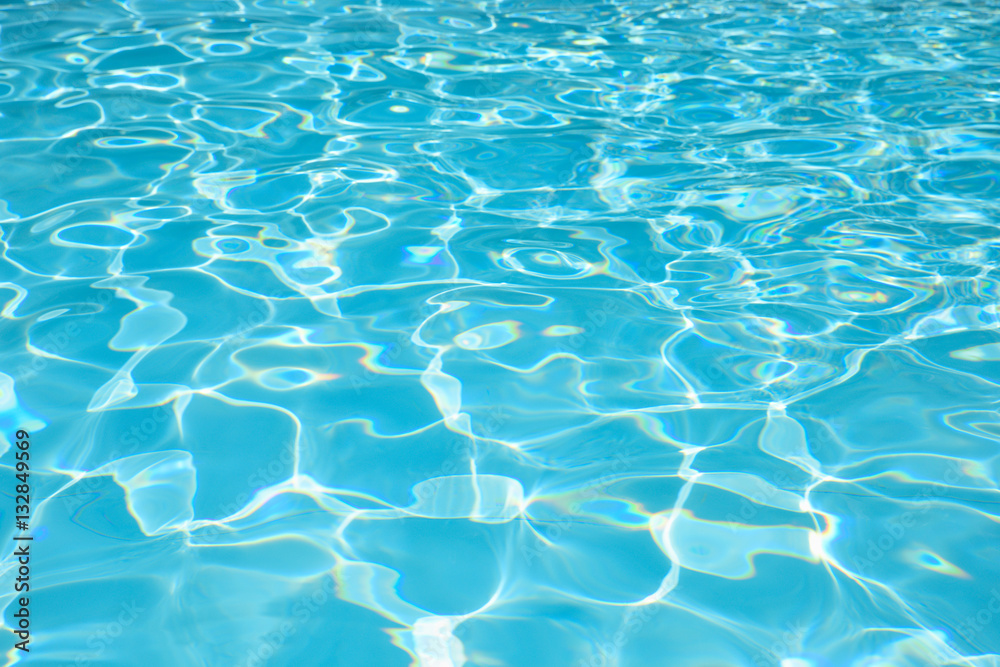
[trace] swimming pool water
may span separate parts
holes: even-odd
[[[1000,4],[992,0],[788,0],[733,2],[182,0],[61,0],[0,6],[0,393],[3,565],[0,587],[6,665],[68,666],[781,667],[1000,666],[1000,314]],[[17,539],[31,540],[30,654],[18,649]],[[30,432],[31,527],[16,527],[17,430]]]

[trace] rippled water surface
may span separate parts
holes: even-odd
[[[0,584],[6,661],[42,666],[793,667],[1000,666],[1000,334],[1000,5],[995,1],[801,0],[718,2],[190,0],[60,0],[0,7],[0,422],[3,426],[2,543],[14,545],[15,430],[31,431],[31,654],[14,649],[16,559],[7,545]]]

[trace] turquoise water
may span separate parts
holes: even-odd
[[[1000,4],[993,1],[537,2],[62,0],[0,6],[0,401],[3,664],[50,666],[791,667],[1000,666],[1000,314]],[[18,650],[17,541],[31,535],[30,653]],[[16,528],[15,492],[19,429],[29,432],[31,507],[28,530]]]

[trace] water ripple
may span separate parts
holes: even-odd
[[[776,665],[1000,665],[997,610],[1000,404],[998,179],[1000,7],[995,0],[885,3],[844,0],[734,2],[465,2],[284,0],[125,0],[103,3],[4,6],[0,47],[0,312],[7,327],[0,376],[1,447],[13,469],[12,432],[33,431],[35,657],[53,664],[250,665]]]

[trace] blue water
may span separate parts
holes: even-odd
[[[864,667],[1000,665],[1000,181],[1000,3],[993,0],[676,2],[498,1],[58,0],[0,6],[0,418],[2,445],[0,596],[4,666],[282,667]],[[31,535],[31,652],[18,651],[15,536]],[[15,527],[16,430],[30,432],[31,526]]]

